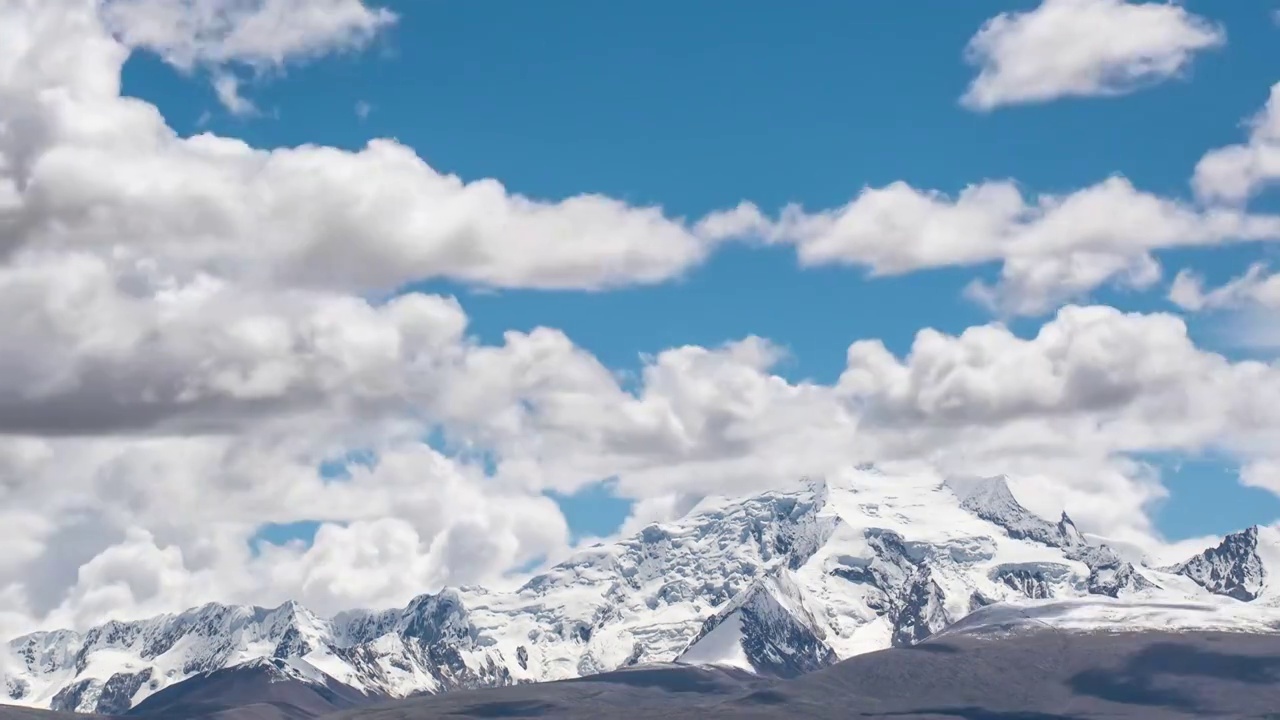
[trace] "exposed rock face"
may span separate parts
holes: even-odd
[[[1226,536],[1219,545],[1204,552],[1173,568],[1174,572],[1189,578],[1211,592],[1243,601],[1252,601],[1261,594],[1267,579],[1264,565],[1258,553],[1259,529],[1255,526],[1244,531]]]
[[[832,573],[849,581],[865,585],[874,590],[866,600],[867,606],[889,621],[893,646],[911,645],[927,637],[951,621],[946,608],[945,591],[933,580],[931,567],[920,552],[913,552],[898,533],[890,531],[870,530],[865,533],[866,544],[875,552],[868,563],[833,568]]]
[[[105,684],[98,698],[95,711],[102,714],[113,715],[123,714],[133,706],[133,698],[143,686],[151,680],[152,668],[147,668],[139,672],[133,673],[118,673],[112,676]]]
[[[994,574],[995,579],[1031,599],[1046,599],[1054,596],[1054,582],[1043,569],[1015,566],[1001,568]]]

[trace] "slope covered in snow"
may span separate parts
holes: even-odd
[[[274,609],[213,605],[137,622],[110,622],[82,634],[66,631],[38,633],[13,640],[0,656],[0,702],[47,708],[117,713],[178,682],[267,657],[285,661],[299,682],[338,683],[369,695],[395,696],[569,678],[653,662],[717,664],[788,676],[869,651],[913,644],[949,628],[1001,626],[1019,618],[1070,629],[1128,628],[1269,630],[1277,625],[1280,540],[1267,528],[1173,568],[1155,569],[1127,561],[1108,547],[1088,541],[1065,514],[1055,523],[1036,516],[1018,503],[1003,478],[944,479],[930,475],[886,476],[872,470],[850,470],[827,481],[739,500],[708,499],[679,521],[652,525],[627,539],[586,549],[508,593],[469,587],[420,596],[401,609],[349,612],[323,619],[292,603]],[[1170,611],[1195,606],[1205,612]]]
[[[803,591],[784,568],[761,578],[704,623],[697,637],[677,659],[679,663],[735,667],[760,674],[778,677],[792,677],[833,664],[838,658],[825,641],[825,634],[807,606]]]
[[[1146,600],[1118,600],[1104,596],[1000,604],[982,608],[936,634],[935,638],[963,635],[996,635],[1046,629],[1081,632],[1129,633],[1156,630],[1160,631],[1274,633],[1280,631],[1280,619],[1274,609],[1269,607],[1207,602]]]

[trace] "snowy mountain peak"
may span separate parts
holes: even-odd
[[[812,497],[815,504],[820,507],[826,504],[830,495],[830,488],[828,479],[824,476],[805,476],[801,480],[802,493]]]
[[[1034,542],[1060,549],[1067,558],[1084,563],[1090,571],[1085,584],[1090,594],[1118,597],[1124,594],[1156,589],[1156,585],[1139,570],[1108,546],[1090,544],[1065,511],[1057,523],[1052,523],[1036,515],[1020,504],[1009,489],[1005,477],[991,478],[971,478],[949,479],[946,484],[960,500],[961,507],[1002,528],[1010,537]],[[1036,580],[1037,592],[1043,592],[1043,584]]]
[[[456,590],[447,588],[434,595],[421,595],[412,600],[403,612],[399,629],[401,636],[417,639],[425,646],[445,642],[459,642],[472,640],[475,630],[471,625],[463,596]]]
[[[321,622],[320,618],[308,609],[296,601],[289,600],[279,606],[268,610],[267,614],[278,622],[308,625],[315,625]]]
[[[754,581],[725,606],[717,615],[722,615],[746,609],[776,611],[803,621],[807,619],[808,625],[813,626],[812,614],[805,605],[804,592],[791,573],[785,568],[779,568]],[[821,635],[820,631],[815,628],[814,633]]]
[[[1228,535],[1215,547],[1210,548],[1172,569],[1176,573],[1189,578],[1211,592],[1243,601],[1253,601],[1261,595],[1267,584],[1268,574],[1260,550],[1260,528],[1253,526],[1243,531]]]
[[[304,660],[296,658],[274,658],[258,658],[251,660],[234,667],[242,670],[259,671],[265,674],[271,682],[279,682],[296,681],[319,686],[324,686],[328,679],[324,674]]]
[[[792,677],[830,665],[839,658],[825,642],[825,634],[806,602],[803,589],[786,569],[781,569],[756,581],[720,611],[706,621],[698,635],[678,658],[677,663],[729,666],[778,677]]]
[[[985,477],[977,476],[954,476],[947,479],[945,483],[959,499],[962,506],[975,512],[997,513],[1002,512],[1020,512],[1024,510],[1009,488],[1007,475]]]
[[[1055,547],[1070,547],[1077,544],[1084,544],[1083,538],[1065,512],[1058,523],[1052,523],[1036,515],[1024,507],[1011,492],[1005,476],[989,477],[949,477],[944,484],[959,498],[961,507],[988,521],[998,525],[1015,538],[1031,540]]]

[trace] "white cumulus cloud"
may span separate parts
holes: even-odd
[[[1255,263],[1242,275],[1216,288],[1206,289],[1203,277],[1192,270],[1183,270],[1176,276],[1169,293],[1170,300],[1182,308],[1194,311],[1218,309],[1234,309],[1256,307],[1280,310],[1280,274],[1271,273],[1265,264]]]
[[[1041,314],[1109,283],[1146,290],[1162,276],[1154,251],[1179,246],[1209,246],[1236,241],[1280,239],[1280,216],[1250,214],[1238,209],[1196,205],[1144,192],[1119,175],[1068,194],[1029,197],[1012,181],[990,181],[970,186],[953,196],[897,182],[878,188],[866,188],[852,201],[841,208],[812,212],[790,205],[773,221],[749,203],[705,219],[700,227],[711,236],[751,231],[770,241],[793,244],[804,265],[847,265],[867,268],[874,276],[894,275],[932,268],[1000,263],[1000,276],[994,286],[975,282],[969,289],[970,296],[1005,314]]]
[[[103,0],[103,14],[107,27],[128,46],[151,50],[178,67],[188,69],[201,64],[222,65],[229,63],[276,67],[334,52],[361,49],[374,39],[377,33],[396,22],[396,15],[386,8],[376,7],[362,0]]]
[[[1215,200],[1242,203],[1280,177],[1280,83],[1272,86],[1269,97],[1263,109],[1248,120],[1249,137],[1246,143],[1215,149],[1205,154],[1196,166],[1192,185],[1200,196]]]
[[[961,100],[969,109],[988,110],[1007,105],[1043,102],[1065,97],[1120,95],[1185,73],[1198,53],[1225,44],[1225,31],[1173,2],[1130,2],[1126,0],[1044,0],[1030,11],[1004,12],[988,20],[970,41],[965,53],[968,61],[980,70]]]
[[[396,22],[397,16],[386,8],[372,6],[363,0],[102,0],[102,16],[107,28],[122,42],[131,47],[153,51],[169,64],[188,72],[200,68],[212,69],[214,89],[220,101],[232,114],[245,115],[254,107],[239,91],[239,82],[230,67],[240,65],[260,73],[282,71],[287,65],[301,63],[336,52],[348,52],[366,48],[378,34]],[[50,0],[65,3],[85,0]]]

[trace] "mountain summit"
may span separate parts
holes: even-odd
[[[1176,573],[1190,578],[1210,592],[1244,601],[1251,601],[1259,598],[1267,587],[1268,574],[1267,567],[1265,556],[1275,556],[1280,538],[1272,529],[1263,529],[1255,526],[1240,532],[1226,536],[1218,546],[1209,549],[1172,569]]]

